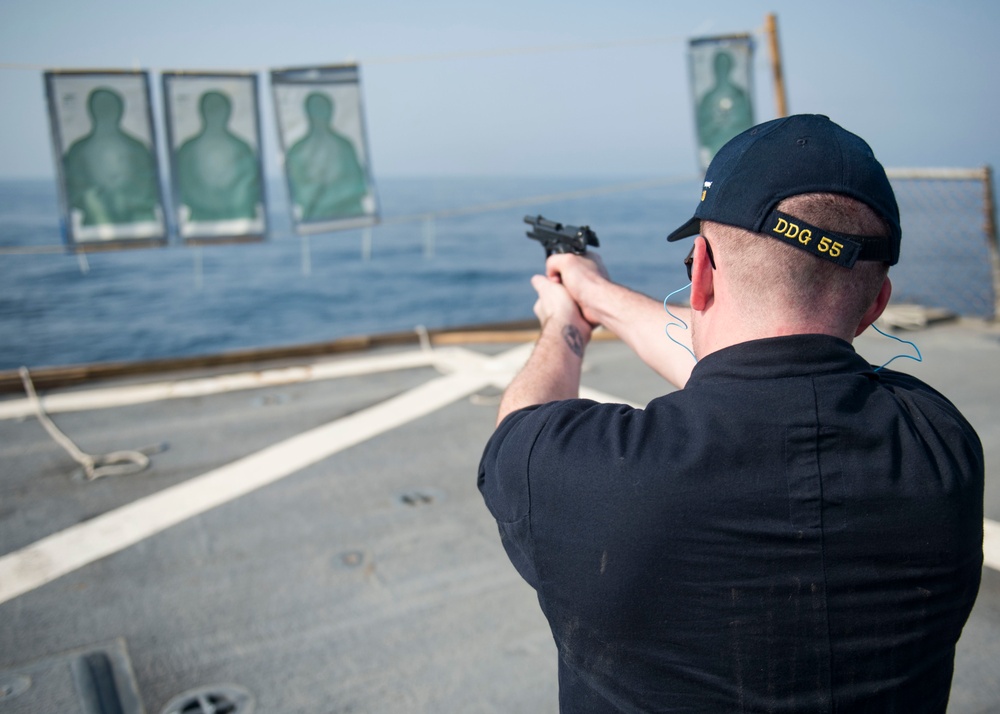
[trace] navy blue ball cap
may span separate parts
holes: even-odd
[[[669,235],[668,242],[699,234],[701,220],[708,220],[770,235],[849,268],[857,260],[873,260],[894,264],[898,262],[901,237],[898,205],[885,171],[866,142],[822,115],[795,115],[760,124],[736,136],[721,148],[712,161],[706,173],[700,201],[693,218]],[[777,204],[788,197],[810,193],[830,193],[846,195],[870,206],[890,227],[890,237],[844,235],[822,230],[777,211]]]

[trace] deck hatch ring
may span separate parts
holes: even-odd
[[[162,711],[162,714],[252,714],[254,707],[254,700],[248,691],[235,685],[208,686],[187,692],[176,697],[170,701]]]

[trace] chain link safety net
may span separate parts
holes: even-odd
[[[944,310],[959,316],[993,320],[996,309],[996,288],[995,284],[996,238],[993,220],[992,183],[989,170],[913,170],[888,170],[899,205],[902,225],[902,241],[900,262],[890,270],[893,287],[892,302]]]

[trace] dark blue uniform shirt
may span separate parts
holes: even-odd
[[[827,336],[805,335],[748,342],[708,355],[697,364],[685,389],[654,399],[645,409],[581,400],[555,402],[514,412],[503,421],[485,448],[478,483],[513,565],[536,592],[558,648],[561,711],[573,714],[596,712],[944,712],[951,684],[955,646],[977,594],[981,572],[984,468],[981,444],[974,430],[947,399],[915,378],[889,370],[874,371],[847,342]]]

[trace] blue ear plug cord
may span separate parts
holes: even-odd
[[[917,362],[922,362],[923,360],[921,352],[914,342],[902,339],[893,335],[887,333],[880,329],[876,324],[872,323],[872,327],[879,333],[886,337],[908,345],[912,347],[916,353],[916,356],[905,354],[900,354],[895,356],[875,369],[875,373],[879,371],[895,360],[901,358],[911,359]]]
[[[675,295],[691,287],[691,283],[688,284],[674,291],[667,295],[663,302],[664,309],[671,318],[677,322],[668,322],[665,328],[666,336],[673,342],[686,350],[697,363],[697,358],[691,349],[685,344],[674,338],[670,333],[670,327],[677,327],[685,330],[689,329],[687,323],[681,318],[673,313],[668,306],[669,299]]]
[[[670,332],[670,327],[676,327],[687,331],[689,327],[685,321],[670,310],[668,303],[671,297],[691,287],[691,283],[688,284],[668,294],[663,302],[664,309],[675,322],[668,322],[665,328],[666,336],[673,342],[687,351],[697,363],[697,358],[689,347],[672,336]],[[919,362],[923,361],[921,352],[914,342],[905,340],[885,332],[872,322],[872,326],[878,333],[892,340],[911,346],[917,355],[900,354],[893,357],[874,370],[878,372],[897,359],[904,358]]]

